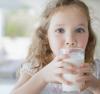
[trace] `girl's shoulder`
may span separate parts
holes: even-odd
[[[95,58],[97,59],[94,60],[96,67],[96,75],[99,80],[100,78],[100,59]]]
[[[37,68],[33,67],[37,64],[33,62],[25,62],[21,65],[20,70],[20,75],[24,74],[25,73],[31,76],[33,75],[38,71]]]
[[[100,59],[97,58],[93,61],[98,65],[100,65]]]
[[[100,71],[100,59],[97,59],[97,57],[94,61],[95,66],[96,64],[96,69]]]

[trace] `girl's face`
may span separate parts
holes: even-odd
[[[78,48],[76,47],[81,48],[83,48],[85,50],[88,40],[89,36],[88,25],[88,21],[87,17],[84,12],[82,8],[76,7],[74,5],[72,6],[64,7],[59,10],[55,13],[53,15],[51,18],[50,23],[48,30],[48,38],[51,50],[53,51],[54,55],[56,55],[56,53],[57,53],[59,49],[64,48]]]

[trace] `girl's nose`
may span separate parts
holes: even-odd
[[[66,42],[66,47],[76,47],[76,42]]]
[[[67,36],[65,43],[65,46],[68,47],[76,47],[77,45],[77,39],[76,41],[75,36],[69,35],[71,36]]]

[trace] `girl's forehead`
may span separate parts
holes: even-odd
[[[83,13],[88,16],[87,12],[88,10],[87,11],[85,7],[81,7],[81,6],[74,4],[70,4],[72,5],[64,5],[63,7],[63,5],[59,7],[57,7],[50,11],[49,16],[50,17],[51,17],[57,13],[61,11],[64,12],[69,12],[67,13],[71,12],[74,12]],[[48,11],[49,11],[49,10],[48,9]]]
[[[67,7],[62,7],[55,12],[52,16],[50,22],[50,23],[55,24],[59,23],[64,24],[68,22],[68,23],[72,23],[71,22],[78,24],[76,23],[84,24],[82,23],[87,23],[88,19],[88,18],[85,12],[82,8],[73,6],[69,6]]]

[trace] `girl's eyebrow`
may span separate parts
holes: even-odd
[[[79,24],[78,26],[86,27],[85,26],[87,25],[83,24]]]
[[[86,25],[82,23],[83,24],[79,24],[74,27],[81,27],[85,28],[86,26]],[[55,24],[55,27],[65,27],[65,24]]]
[[[65,24],[57,24],[54,26],[58,27],[65,26]]]
[[[65,26],[65,24],[55,24],[55,26]],[[85,24],[79,24],[76,26],[84,26],[85,28]]]

